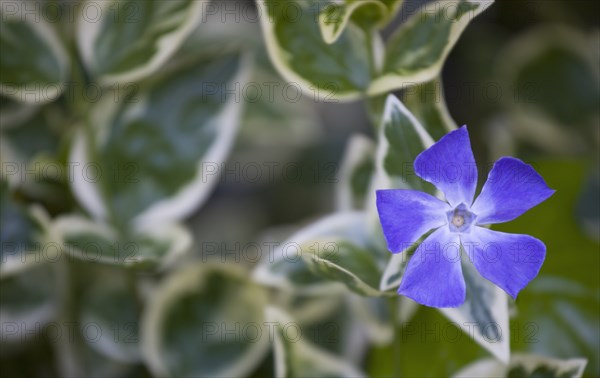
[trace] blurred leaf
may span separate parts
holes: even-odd
[[[279,79],[275,72],[271,73],[270,70],[256,69],[250,81],[243,92],[245,98],[249,105],[245,107],[239,134],[239,143],[244,147],[249,146],[261,150],[268,148],[268,161],[274,161],[273,151],[277,148],[289,153],[300,147],[304,147],[316,142],[322,135],[322,126],[312,103],[306,98],[290,98],[286,92],[287,84]],[[267,60],[266,64],[270,64]]]
[[[174,272],[159,288],[145,310],[142,329],[142,343],[144,358],[153,374],[159,376],[197,376],[226,377],[247,375],[258,365],[266,354],[268,349],[268,333],[263,330],[263,307],[266,300],[264,291],[246,281],[243,271],[236,266],[202,264],[198,263]]]
[[[191,0],[172,0],[120,1],[113,0],[88,4],[97,13],[95,17],[86,16],[86,8],[80,12],[81,16],[78,22],[77,40],[80,53],[92,75],[98,78],[102,84],[126,83],[139,80],[152,74],[160,68],[170,57],[201,20],[205,9],[204,2]]]
[[[0,57],[0,93],[21,102],[44,103],[55,100],[64,89],[69,69],[69,59],[63,46],[52,26],[47,22],[46,18],[37,13],[39,7],[26,7],[27,1],[18,1],[10,3],[5,3],[2,9],[0,28],[0,49],[2,53]]]
[[[319,247],[340,239],[364,245],[365,241],[363,228],[364,214],[359,212],[340,212],[325,217],[303,228],[274,248],[273,254],[265,255],[253,273],[253,279],[258,283],[298,294],[329,294],[342,291],[343,287],[340,283],[332,281],[325,277],[316,274],[309,267],[305,258],[315,254]]]
[[[569,356],[586,356],[589,361],[588,369],[594,377],[600,373],[600,359],[596,353],[600,347],[600,341],[597,336],[600,332],[600,326],[598,322],[598,308],[600,308],[600,295],[598,291],[590,290],[574,281],[556,277],[540,277],[529,286],[529,292],[518,305],[518,314],[511,327],[513,331],[512,341],[515,348],[538,354],[555,356],[565,358]]]
[[[308,341],[303,340],[301,328],[295,323],[291,317],[275,307],[268,307],[266,310],[266,317],[269,322],[275,323],[276,329],[274,340],[275,360],[276,377],[303,378],[314,377],[362,377],[365,375],[348,362],[343,360],[313,344]]]
[[[83,261],[142,268],[161,266],[166,267],[179,259],[191,246],[192,238],[187,229],[178,224],[160,224],[150,228],[132,230],[125,233],[106,224],[92,221],[76,215],[68,215],[57,218],[52,225],[60,244],[68,255]]]
[[[139,331],[138,310],[139,304],[134,293],[112,272],[109,282],[102,281],[96,283],[84,293],[83,300],[80,311],[80,320],[82,325],[93,325],[94,330],[89,333],[96,332],[98,336],[93,338],[85,338],[88,346],[110,359],[126,363],[136,363],[141,362],[141,353],[139,343]],[[81,329],[83,335],[87,330]]]
[[[11,98],[0,95],[0,130],[4,131],[10,128],[18,126],[25,123],[28,120],[35,114],[38,108],[36,105],[19,102]]]
[[[448,111],[443,91],[443,85],[439,76],[433,80],[410,88],[405,91],[403,96],[402,101],[410,111],[419,121],[432,137],[433,139],[438,140],[447,133],[457,128],[457,126]]]
[[[47,217],[41,208],[31,207],[27,208],[16,202],[9,188],[8,182],[1,180],[0,185],[0,277],[5,277],[25,269],[29,264],[38,263],[45,259],[44,253],[50,255],[49,246],[45,244],[46,240]]]
[[[64,287],[60,277],[62,273],[58,264],[40,263],[31,265],[15,274],[9,276],[3,275],[0,281],[0,296],[2,300],[2,305],[0,309],[0,324],[2,331],[2,348],[12,349],[7,344],[18,344],[33,340],[34,341],[45,325],[54,319],[61,303],[61,291]]]
[[[154,225],[161,222],[178,220],[188,215],[206,200],[212,188],[218,181],[218,174],[233,142],[242,106],[239,97],[227,89],[231,86],[245,84],[248,63],[237,52],[206,61],[188,63],[170,75],[163,76],[129,100],[121,104],[116,114],[106,120],[107,124],[101,121],[95,122],[92,135],[78,135],[71,153],[71,161],[76,162],[72,184],[74,191],[81,203],[95,218],[106,219],[122,227],[132,224],[140,226]]]
[[[512,121],[509,125],[516,136],[549,152],[575,154],[598,147],[592,143],[597,140],[597,129],[600,116],[600,78],[597,67],[597,59],[590,47],[586,36],[577,31],[561,26],[541,26],[520,37],[508,46],[499,58],[499,75],[514,92],[514,96],[504,96]]]
[[[404,23],[394,33],[386,43],[386,56],[383,71],[370,86],[368,91],[370,95],[380,94],[431,80],[439,74],[444,61],[460,35],[472,20],[492,4],[494,0],[462,0],[458,3],[441,1],[424,5],[421,11],[414,15]]]
[[[374,162],[375,144],[371,139],[359,134],[355,134],[350,139],[347,144],[342,161],[340,171],[340,177],[336,187],[336,194],[335,196],[337,203],[336,207],[338,211],[362,210],[365,206],[365,200],[367,196],[369,187],[374,170]]]
[[[377,264],[375,257],[366,246],[360,246],[344,240],[345,239],[333,240],[329,239],[321,240],[317,239],[303,245],[303,249],[309,249],[313,253],[304,253],[302,257],[312,271],[320,276],[336,282],[341,282],[349,289],[358,294],[366,296],[378,296],[382,294],[378,289],[381,272]]]
[[[3,143],[8,143],[15,156],[20,162],[27,163],[35,157],[43,154],[47,156],[54,156],[58,151],[61,136],[58,130],[52,129],[50,119],[52,116],[52,109],[47,107],[37,112],[29,119],[21,124],[17,127],[3,128],[1,132]]]
[[[477,377],[485,378],[487,377],[524,378],[535,378],[539,377],[558,378],[577,378],[581,377],[587,362],[585,359],[577,359],[561,360],[548,358],[540,356],[524,354],[514,354],[508,366],[498,361],[489,358],[477,361],[465,367],[452,376],[456,378]]]
[[[305,95],[324,100],[343,99],[351,99],[359,97],[368,87],[372,77],[371,57],[372,53],[369,48],[373,37],[354,25],[349,24],[335,43],[327,44],[323,39],[319,30],[319,14],[322,4],[316,0],[303,1],[259,0],[257,2],[264,36],[271,60],[280,73],[292,86]]]
[[[578,222],[583,232],[587,234],[589,238],[600,243],[600,200],[597,195],[600,191],[600,171],[596,165],[590,171],[587,176],[579,197],[576,210]]]
[[[391,312],[390,305],[396,305],[395,297],[391,303],[389,298],[375,297],[368,297],[353,295],[349,295],[348,300],[351,310],[355,315],[362,328],[365,329],[370,342],[376,345],[386,345],[392,342],[394,337],[394,328],[392,320],[390,316]]]

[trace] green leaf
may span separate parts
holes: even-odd
[[[2,328],[2,347],[12,348],[4,344],[21,343],[35,340],[38,333],[43,330],[44,325],[52,321],[58,312],[61,303],[60,292],[63,288],[63,283],[60,278],[63,273],[58,264],[39,263],[30,265],[15,274],[9,276],[3,275],[0,280],[0,296],[2,300],[2,305],[0,309],[0,321]]]
[[[390,38],[386,44],[386,54],[384,66],[381,74],[371,84],[368,91],[369,95],[380,94],[431,80],[438,75],[447,56],[460,35],[472,19],[492,4],[494,0],[462,0],[458,3],[441,1],[424,5],[422,9],[403,24]]]
[[[467,257],[465,251],[461,249],[462,259],[462,266],[466,287],[466,302],[458,308],[446,308],[440,309],[441,313],[453,322],[459,325],[462,330],[501,361],[508,362],[510,355],[510,334],[507,296],[505,292],[481,276]]]
[[[546,377],[551,378],[580,378],[583,374],[587,361],[584,359],[573,359],[563,360],[534,355],[524,354],[515,354],[508,365],[492,359],[483,359],[475,362],[463,368],[453,376],[454,378],[479,377],[485,378],[489,377],[526,378]]]
[[[160,0],[136,1],[119,1],[113,0],[89,4],[81,13],[78,25],[77,41],[79,50],[84,61],[91,74],[104,84],[122,83],[136,81],[150,75],[159,69],[171,56],[202,19],[205,8],[203,1],[185,0],[164,1]]]
[[[309,268],[317,274],[330,280],[343,283],[349,289],[358,294],[366,296],[378,296],[382,294],[378,289],[381,272],[377,264],[375,256],[366,245],[360,246],[344,240],[317,239],[303,245],[303,249],[313,249],[311,253],[306,253],[302,255],[304,261],[308,264]]]
[[[322,36],[326,43],[331,44],[335,42],[341,35],[351,18],[355,16],[365,24],[370,24],[382,19],[388,15],[388,9],[382,1],[378,0],[345,0],[340,3],[332,2],[324,4],[322,9],[319,13],[319,25]]]
[[[92,338],[88,337],[84,338],[90,348],[110,359],[125,363],[136,363],[141,362],[141,353],[139,343],[138,304],[135,295],[127,286],[127,282],[116,274],[116,272],[111,272],[109,279],[97,282],[90,288],[85,291],[82,301],[79,318],[82,325],[94,325],[89,333],[94,333],[98,336]],[[82,333],[86,334],[85,327]]]
[[[219,57],[184,64],[170,74],[161,77],[118,105],[116,112],[111,116],[104,114],[105,119],[92,119],[93,126],[86,135],[79,133],[72,148],[70,161],[75,162],[72,187],[81,204],[97,219],[107,219],[121,227],[154,225],[161,222],[178,220],[188,215],[206,200],[212,188],[218,181],[220,169],[229,152],[236,132],[242,105],[238,92],[226,90],[246,84],[248,63],[239,53],[231,53]]]
[[[419,154],[432,145],[434,141],[421,124],[395,96],[390,95],[387,100],[382,123],[379,130],[376,164],[376,178],[379,182],[376,189],[402,188],[406,189],[423,190],[433,193],[433,187],[416,176],[413,169],[414,161]]]
[[[176,224],[161,224],[148,228],[139,228],[125,233],[106,224],[89,220],[80,216],[72,215],[68,216],[62,216],[53,221],[52,227],[60,244],[68,255],[84,261],[141,268],[160,266],[164,268],[172,264],[180,258],[191,246],[192,238],[188,231],[183,226]]]
[[[355,295],[348,295],[348,300],[351,309],[355,315],[361,328],[365,330],[370,342],[376,345],[388,345],[393,341],[394,335],[393,323],[391,317],[391,305],[398,305],[394,297],[391,302],[389,298],[373,297],[367,297]]]
[[[271,60],[280,73],[296,91],[313,98],[326,100],[355,99],[365,92],[371,81],[373,68],[371,63],[373,53],[369,47],[373,44],[372,38],[377,38],[376,34],[368,35],[354,24],[349,24],[335,43],[327,44],[320,34],[318,22],[321,5],[318,1],[301,1],[257,0],[264,37]]]
[[[265,255],[253,273],[253,279],[260,284],[299,294],[329,294],[335,292],[340,292],[344,290],[344,286],[339,283],[316,274],[309,267],[305,258],[315,254],[321,246],[341,239],[360,244],[365,244],[363,228],[364,214],[360,212],[340,212],[328,216],[313,223],[297,232],[282,243],[276,246],[272,255]]]
[[[5,277],[16,273],[27,268],[31,264],[39,263],[47,259],[53,258],[54,248],[47,243],[48,216],[41,207],[34,206],[26,207],[15,201],[13,194],[10,190],[8,181],[0,180],[0,277]]]
[[[267,307],[266,312],[266,318],[271,324],[275,323],[276,331],[274,337],[275,371],[277,377],[295,378],[314,377],[363,377],[365,373],[361,372],[350,363],[313,344],[302,337],[302,330],[289,315],[274,307]]]
[[[142,321],[142,336],[141,343],[145,360],[154,376],[246,376],[259,364],[268,351],[269,333],[263,330],[263,307],[266,301],[265,293],[260,289],[246,280],[245,272],[237,266],[232,266],[198,263],[174,272],[158,289],[147,306]]]
[[[38,7],[27,8],[25,2],[6,3],[2,8],[0,28],[0,49],[2,53],[0,57],[0,93],[20,102],[44,103],[56,100],[64,88],[64,84],[67,78],[69,67],[69,62],[67,54],[55,31],[42,15],[35,13]]]
[[[448,111],[443,91],[443,85],[439,76],[433,80],[407,89],[403,94],[402,101],[410,111],[419,121],[433,138],[433,139],[438,140],[450,131],[457,129],[457,125],[451,117]]]
[[[0,95],[0,130],[4,131],[23,124],[32,118],[38,109],[36,105],[19,102],[11,98]]]
[[[274,71],[258,68],[254,70],[253,76],[245,92],[245,96],[250,105],[245,107],[241,123],[238,141],[242,148],[251,147],[261,151],[268,147],[268,161],[274,161],[273,151],[277,148],[285,154],[289,154],[290,150],[304,147],[316,142],[322,135],[322,126],[312,102],[307,98],[302,98],[295,101],[287,96],[285,89],[288,85],[280,79]],[[257,62],[258,67],[260,63],[270,65],[266,56],[264,62]]]
[[[347,144],[340,170],[340,176],[336,188],[337,192],[335,197],[337,202],[336,207],[338,211],[361,210],[365,208],[365,202],[374,170],[374,164],[375,146],[372,140],[362,135],[356,134],[351,137]]]

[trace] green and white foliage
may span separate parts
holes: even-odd
[[[435,142],[419,122],[401,102],[395,96],[391,95],[387,97],[381,124],[378,130],[378,142],[375,157],[375,171],[372,177],[367,198],[367,211],[369,231],[380,250],[387,252],[376,208],[375,194],[376,190],[385,189],[408,189],[423,190],[433,193],[435,188],[421,180],[414,174],[413,164],[415,157]],[[403,255],[392,256],[386,270],[390,270],[390,264],[396,269]],[[396,273],[386,271],[383,276],[385,281],[389,281],[389,277]],[[380,287],[386,290],[390,284],[384,285]]]
[[[268,351],[269,341],[268,329],[263,328],[265,321],[263,313],[266,300],[265,291],[248,281],[244,271],[237,266],[197,263],[186,267],[178,271],[161,284],[148,303],[142,322],[141,340],[144,359],[154,375],[161,376],[213,376],[226,377],[248,375],[261,361]]]
[[[3,273],[0,277],[0,295],[2,299],[2,306],[0,310],[0,324],[2,328],[1,355],[11,352],[17,345],[36,341],[44,326],[54,320],[60,310],[62,300],[61,293],[65,285],[63,278],[64,272],[60,265],[44,262],[34,264],[30,264],[15,274],[7,275]]]
[[[92,119],[86,133],[80,132],[77,136],[71,152],[71,161],[76,162],[72,187],[81,203],[95,219],[105,219],[120,225],[134,224],[141,226],[167,221],[176,221],[188,215],[204,201],[218,178],[218,169],[226,157],[233,141],[241,112],[242,103],[236,95],[224,93],[227,85],[243,85],[247,79],[248,61],[237,51],[213,59],[182,63],[171,72],[147,84],[121,104],[105,119]],[[88,178],[87,166],[97,170]]]
[[[112,1],[91,2],[83,3],[84,10],[79,13],[77,40],[79,52],[90,73],[105,85],[137,81],[154,73],[166,62],[201,21],[205,8],[203,1],[185,0],[163,1],[159,0],[139,1]]]
[[[364,294],[377,294],[377,290],[374,286],[373,277],[379,274],[377,263],[368,248],[368,242],[364,222],[364,214],[360,212],[341,212],[321,219],[300,230],[275,248],[272,255],[264,257],[253,273],[254,280],[262,284],[297,293],[312,294],[324,294],[343,290],[345,285],[352,290]]]
[[[84,339],[88,347],[109,359],[123,363],[141,363],[141,354],[139,342],[138,308],[140,304],[136,299],[136,293],[132,293],[126,278],[117,276],[117,272],[111,272],[110,281],[104,280],[98,280],[85,290],[79,314],[79,318],[82,324],[81,329],[82,334],[87,335]],[[94,328],[89,330],[85,328]]]
[[[275,373],[276,377],[333,377],[364,377],[365,375],[356,368],[348,361],[336,356],[304,339],[302,330],[290,316],[278,308],[268,307],[265,311],[266,320],[275,327],[274,340]]]
[[[2,53],[0,57],[0,94],[20,102],[27,102],[41,104],[57,100],[64,89],[70,67],[68,54],[53,25],[38,13],[39,8],[31,5],[27,8],[28,1],[1,1],[0,14],[0,49]]]
[[[440,76],[430,81],[406,89],[403,94],[402,101],[410,111],[426,129],[433,139],[438,140],[444,135],[458,127],[450,115],[447,108],[443,89],[443,85]]]
[[[75,215],[58,217],[52,224],[53,232],[57,242],[61,247],[63,253],[83,261],[140,268],[160,267],[164,269],[176,263],[191,248],[192,238],[188,230],[183,226],[177,223],[156,225],[149,227],[132,229],[125,232],[105,223],[95,222],[84,217]]]
[[[410,18],[398,28],[386,43],[386,51],[384,64],[380,73],[374,82],[370,85],[369,94],[380,94],[407,87],[434,79],[440,72],[445,59],[463,31],[473,19],[492,4],[494,0],[484,0],[468,1],[464,0],[457,2],[440,1],[424,5],[423,9]]]
[[[364,96],[374,96],[434,79],[439,73],[446,57],[460,35],[472,19],[492,4],[493,0],[462,1],[450,4],[444,1],[428,4],[402,24],[385,43],[376,29],[386,25],[400,8],[401,2],[372,0],[366,1],[345,1],[339,2],[258,0],[261,22],[268,50],[273,63],[285,79],[299,85],[305,94],[316,94],[322,99],[352,100]]]
[[[351,0],[344,0],[340,2],[330,1],[323,5],[319,13],[319,25],[322,35],[324,41],[329,44],[333,43],[340,37],[350,20],[364,28],[383,27],[391,20],[402,5],[403,0],[367,0],[363,1]]]
[[[52,243],[52,235],[49,225],[50,221],[48,215],[42,207],[34,205],[27,207],[16,201],[7,181],[1,180],[0,185],[0,262],[0,278],[16,274],[36,264],[46,262],[60,258],[60,247]]]
[[[465,367],[453,375],[454,378],[480,377],[485,378],[490,377],[504,377],[508,378],[517,377],[527,377],[574,378],[582,377],[587,361],[584,359],[571,359],[563,360],[528,354],[514,354],[508,364],[505,364],[493,359],[488,358],[477,361]]]

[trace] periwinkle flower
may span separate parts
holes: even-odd
[[[466,291],[461,265],[461,247],[481,275],[501,288],[514,298],[538,274],[545,257],[546,248],[543,242],[529,235],[512,234],[493,231],[483,226],[512,220],[550,197],[554,192],[531,166],[515,158],[503,157],[496,161],[479,196],[473,201],[477,183],[477,171],[466,125],[457,130],[450,132],[429,148],[418,155],[414,163],[415,173],[421,178],[435,185],[445,196],[446,202],[424,192],[398,189],[378,190],[376,194],[377,209],[388,248],[392,253],[399,253],[431,231],[418,247],[409,262],[397,292],[425,305],[435,307],[458,307],[465,301]]]

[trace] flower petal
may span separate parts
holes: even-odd
[[[551,196],[555,191],[549,188],[541,176],[529,165],[516,158],[504,157],[496,161],[480,194],[474,203],[471,209],[478,216],[477,224],[490,224],[506,222],[514,219]]]
[[[543,242],[529,235],[512,234],[495,231],[480,227],[474,227],[470,234],[461,234],[461,242],[470,259],[481,275],[501,288],[514,298],[538,273],[544,261],[546,248]]]
[[[410,260],[399,287],[398,293],[406,296],[421,304],[432,307],[459,307],[465,300],[465,283],[462,272],[460,253],[460,244],[458,234],[449,232],[448,227],[441,227],[430,235],[418,248]]]
[[[409,190],[391,189],[393,190],[376,190],[376,203],[383,231],[389,250],[393,253],[399,253],[411,246],[428,231],[446,224],[447,220],[446,213],[450,208],[446,203],[430,195],[419,191]]]
[[[415,173],[423,179],[433,184],[444,193],[448,202],[454,207],[462,203],[470,206],[473,200],[477,182],[477,168],[471,147],[467,128],[464,126],[447,134],[429,148],[417,156],[414,163]]]

